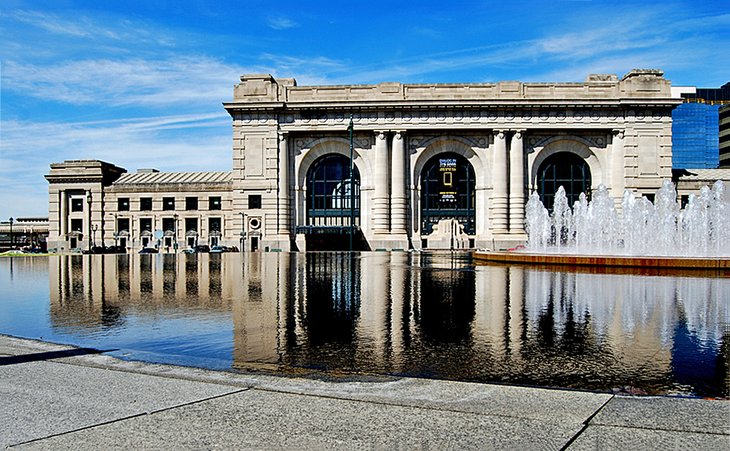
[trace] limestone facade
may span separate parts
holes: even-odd
[[[320,232],[333,232],[332,224],[350,227],[346,211],[352,202],[344,197],[328,200],[339,204],[340,218],[323,217],[314,222],[312,175],[326,156],[340,156],[349,162],[351,144],[359,192],[355,225],[364,248],[385,249],[478,247],[506,247],[524,243],[524,205],[530,193],[539,189],[545,164],[556,154],[571,155],[586,164],[591,190],[603,183],[619,202],[625,188],[647,194],[655,192],[665,179],[671,179],[671,110],[682,101],[671,96],[670,83],[659,70],[633,70],[620,79],[615,75],[590,75],[583,83],[526,83],[513,81],[472,84],[417,84],[381,83],[376,85],[298,86],[294,79],[244,74],[234,89],[233,101],[224,103],[233,126],[233,165],[227,179],[207,183],[204,176],[175,183],[119,183],[129,176],[124,169],[99,161],[71,161],[50,166],[49,248],[69,249],[75,233],[83,248],[97,224],[107,246],[119,241],[119,216],[130,217],[129,248],[141,247],[139,219],[152,217],[152,234],[166,234],[163,219],[177,213],[176,238],[186,234],[182,217],[198,217],[197,239],[209,240],[210,234],[205,225],[210,217],[221,217],[220,243],[248,250],[307,250]],[[449,209],[426,213],[428,173],[442,154],[452,159],[469,180],[466,215],[449,217]],[[201,206],[207,204],[207,197],[221,196],[221,211],[208,211],[202,206],[193,213],[184,209],[184,197],[197,196]],[[152,211],[138,211],[140,197],[152,197]],[[176,197],[174,210],[162,210],[163,197]],[[126,212],[116,211],[120,197],[129,197],[130,207]],[[80,198],[86,210],[74,212]],[[439,203],[451,194],[439,192]]]

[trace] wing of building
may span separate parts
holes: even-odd
[[[682,101],[672,96],[669,82],[660,70],[633,70],[620,79],[614,75],[590,75],[583,83],[526,83],[513,81],[472,84],[417,84],[383,83],[374,85],[298,86],[294,79],[277,79],[269,75],[244,75],[235,87],[232,101],[223,104],[233,120],[232,172],[167,173],[148,170],[130,174],[125,169],[96,160],[69,161],[50,165],[49,248],[66,250],[101,243],[136,249],[152,246],[172,251],[180,247],[220,244],[247,250],[347,249],[351,239],[355,249],[377,249],[507,247],[525,242],[524,207],[528,194],[538,191],[549,206],[556,188],[563,185],[570,200],[603,184],[610,189],[618,204],[625,189],[652,195],[672,173],[672,109]]]

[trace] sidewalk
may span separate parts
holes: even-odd
[[[730,450],[730,401],[650,397],[633,397],[571,391],[415,379],[393,378],[361,382],[338,382],[260,375],[247,375],[117,360],[94,351],[0,336],[0,448],[43,449],[107,449],[111,448],[178,449],[456,449],[561,449],[677,449]]]

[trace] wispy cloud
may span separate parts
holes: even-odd
[[[174,45],[174,39],[158,30],[150,31],[153,27],[148,24],[127,19],[117,19],[109,23],[108,21],[102,22],[97,18],[93,18],[85,15],[80,15],[70,18],[43,11],[31,10],[14,10],[7,14],[7,18],[45,31],[55,35],[70,37],[92,39],[97,41],[105,39],[116,41],[153,42],[158,45],[169,46]]]
[[[183,56],[161,60],[127,59],[105,59],[72,61],[46,65],[27,64],[8,61],[3,66],[4,88],[26,95],[79,105],[101,102],[115,106],[126,105],[153,106],[197,103],[209,105],[231,97],[233,83],[244,70],[207,57]]]
[[[50,163],[71,159],[99,159],[111,162],[133,171],[139,167],[156,167],[162,170],[176,171],[211,170],[230,170],[230,117],[223,112],[197,115],[180,115],[85,122],[39,122],[9,120],[3,121],[3,139],[0,160],[0,212],[12,212],[16,215],[43,215],[47,208],[45,201],[47,185],[42,176],[48,172]],[[34,201],[16,203],[18,191]]]
[[[282,30],[294,28],[300,26],[297,22],[285,17],[276,17],[272,18],[269,18],[267,22],[269,27],[276,30]]]

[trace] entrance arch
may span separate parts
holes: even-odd
[[[456,219],[464,228],[465,233],[472,235],[476,233],[476,210],[475,206],[476,180],[474,168],[464,156],[454,152],[439,153],[427,161],[422,170],[420,187],[421,191],[421,230],[424,235],[430,234],[437,223],[443,219]]]
[[[307,249],[314,250],[343,250],[349,248],[350,230],[350,225],[359,226],[360,222],[360,174],[357,167],[353,166],[352,183],[350,179],[350,159],[338,153],[331,153],[319,157],[309,168],[306,175],[306,226],[297,228],[307,234]],[[358,243],[361,239],[361,233],[357,233]]]
[[[590,193],[592,179],[589,164],[577,154],[570,152],[556,152],[546,158],[540,165],[537,172],[537,190],[541,200],[548,209],[552,210],[555,194],[560,186],[564,188],[568,202],[572,206],[582,192]]]

